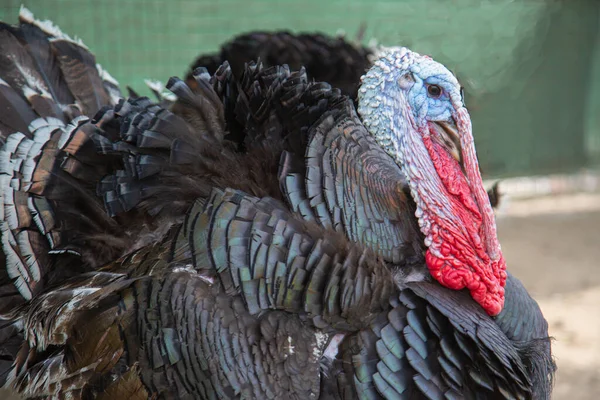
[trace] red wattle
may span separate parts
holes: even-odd
[[[502,254],[497,260],[492,260],[486,251],[485,232],[481,213],[459,164],[437,141],[432,140],[430,135],[423,135],[423,141],[429,153],[430,157],[447,193],[448,205],[452,214],[456,218],[449,220],[441,217],[434,213],[427,213],[432,228],[429,232],[431,243],[426,254],[426,261],[431,275],[443,285],[451,289],[458,290],[466,288],[470,291],[472,297],[491,315],[497,315],[502,309],[504,302],[504,287],[506,279],[505,264]],[[472,182],[472,184],[482,184],[482,182]]]
[[[480,265],[472,270],[465,268],[463,264],[455,258],[450,257],[446,258],[439,258],[433,255],[429,249],[426,253],[426,262],[431,275],[444,286],[454,290],[460,290],[466,288],[470,291],[471,295],[475,301],[481,305],[488,314],[494,316],[500,313],[504,304],[504,287],[506,279],[506,273],[502,266],[505,263],[503,258],[497,261],[492,261],[490,266]],[[500,273],[483,278],[479,274],[477,270],[487,269],[498,270]]]

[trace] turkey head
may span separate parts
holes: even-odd
[[[502,309],[504,301],[504,287],[506,280],[506,268],[497,237],[493,211],[479,172],[469,114],[464,105],[461,87],[455,76],[440,63],[405,48],[388,48],[380,51],[372,68],[363,76],[358,98],[358,110],[368,131],[402,169],[408,180],[411,193],[417,206],[415,214],[425,238],[427,266],[432,276],[444,286],[457,290],[467,288],[474,299],[491,315],[497,315]]]

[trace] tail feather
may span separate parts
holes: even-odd
[[[20,29],[23,35],[22,42],[26,47],[34,62],[40,74],[44,80],[53,99],[60,104],[70,104],[74,103],[74,98],[66,85],[59,65],[56,59],[46,35],[38,26],[28,23],[22,23]]]
[[[0,138],[3,143],[11,132],[28,132],[28,126],[37,116],[30,106],[7,82],[2,79],[0,74],[0,108],[2,112],[0,115]]]
[[[145,82],[147,86],[152,92],[155,96],[159,105],[164,108],[168,108],[177,100],[177,96],[165,89],[165,85],[160,81],[156,80],[146,79]],[[129,97],[140,97],[140,95],[128,87]]]
[[[287,64],[293,71],[305,67],[310,80],[326,82],[337,88],[341,89],[343,93],[355,99],[360,78],[370,65],[369,56],[372,52],[368,48],[353,44],[343,38],[329,36],[318,34],[295,34],[285,31],[268,32],[260,31],[242,34],[222,45],[219,53],[200,56],[194,61],[186,78],[186,83],[193,88],[195,84],[193,77],[193,71],[198,67],[205,67],[211,74],[215,73],[220,64],[226,60],[230,63],[234,75],[240,77],[245,68],[245,64],[260,58],[266,67]]]
[[[194,189],[196,185],[201,186],[200,181],[190,187],[189,182],[185,185],[181,180],[189,180],[189,175],[182,171],[192,172],[196,163],[200,169],[207,168],[219,155],[219,143],[209,134],[201,131],[195,132],[181,119],[170,112],[152,104],[146,97],[125,101],[114,109],[114,113],[110,112],[96,117],[102,121],[97,124],[106,131],[106,136],[112,136],[114,141],[105,140],[99,145],[105,154],[121,154],[124,168],[104,177],[98,187],[98,193],[103,199],[108,212],[112,217],[127,212],[139,206],[152,215],[157,215],[167,203],[161,201],[152,200],[157,193],[163,196],[168,195],[173,199],[168,204],[175,213],[184,211],[194,198],[202,194]],[[166,187],[171,187],[170,193],[163,192]],[[177,191],[187,194],[180,196],[175,195]],[[115,134],[119,135],[118,139],[114,138]]]
[[[104,263],[104,256],[87,258],[80,248],[94,248],[93,254],[106,243],[102,240],[90,241],[83,233],[92,235],[109,234],[118,237],[124,233],[117,222],[107,217],[102,201],[95,195],[95,187],[102,177],[112,172],[119,159],[107,154],[98,154],[96,137],[103,135],[88,119],[103,107],[116,104],[120,96],[118,84],[95,60],[93,56],[81,41],[71,39],[51,23],[35,20],[29,10],[21,9],[19,27],[0,23],[0,137],[4,145],[0,153],[0,220],[1,243],[4,254],[0,274],[0,313],[5,314],[24,301],[32,298],[47,285],[86,270],[95,262]],[[117,240],[113,242],[104,250],[113,257]]]
[[[134,89],[129,86],[126,87],[128,95],[127,97],[130,98],[137,98],[141,97]]]
[[[63,120],[65,119],[63,111],[57,103],[53,99],[49,97],[45,94],[40,94],[28,88],[25,88],[24,93],[28,101],[32,108],[39,116],[43,118],[50,117],[57,118]]]
[[[96,64],[96,67],[102,81],[104,88],[109,96],[112,104],[117,104],[122,97],[120,90],[118,81],[110,75],[108,71],[102,68],[101,64]]]
[[[26,49],[13,34],[6,29],[0,28],[0,75],[7,84],[16,90],[22,92],[27,89],[32,90],[38,93],[51,97],[49,89],[43,77],[39,72],[34,60]]]
[[[124,228],[106,214],[102,201],[95,195],[95,185],[105,175],[111,173],[115,160],[113,156],[97,154],[94,137],[99,135],[98,130],[85,116],[80,116],[66,125],[56,118],[38,119],[33,122],[27,135],[18,132],[10,135],[0,154],[0,201],[2,249],[7,263],[0,276],[0,294],[5,294],[10,299],[0,305],[0,314],[6,313],[24,300],[30,300],[46,287],[71,276],[79,274],[120,255],[127,244]],[[20,300],[10,287],[15,287],[21,295]]]
[[[214,90],[210,81],[211,77],[206,70],[199,70],[194,76],[197,85],[195,91],[192,91],[182,80],[172,77],[167,84],[167,89],[171,90],[179,99],[174,107],[173,111],[185,118],[195,131],[200,132],[208,132],[215,137],[216,140],[221,141],[226,128],[224,124],[224,109],[220,98]]]
[[[86,50],[89,50],[80,39],[76,38],[72,39],[70,36],[63,32],[62,32],[60,28],[52,23],[52,21],[46,20],[43,21],[35,19],[33,13],[22,5],[19,14],[19,20],[20,24],[29,24],[33,25],[37,27],[48,37],[49,37],[67,40],[79,45]]]
[[[76,104],[86,116],[92,117],[102,106],[116,104],[121,96],[117,81],[95,61],[95,57],[80,39],[74,40],[49,21],[36,20],[28,9],[22,8],[19,16],[20,26],[14,27],[4,24],[0,24],[0,49],[3,53],[0,57],[0,75],[8,84],[25,98],[31,98],[31,91],[51,99],[64,110],[70,105]],[[25,87],[29,88],[29,95],[24,93]]]
[[[60,39],[53,39],[51,42],[52,49],[56,52],[60,67],[63,72],[67,85],[77,101],[81,106],[84,114],[91,117],[103,106],[107,104],[112,104],[112,101],[104,86],[103,82],[96,66],[95,58],[92,54],[76,43]]]

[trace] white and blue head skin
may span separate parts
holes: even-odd
[[[368,131],[402,169],[409,183],[410,189],[417,206],[416,216],[427,246],[426,261],[432,276],[443,285],[456,290],[468,288],[476,301],[491,315],[496,315],[501,311],[504,300],[504,287],[506,279],[505,265],[497,238],[494,215],[480,175],[473,139],[470,117],[464,105],[461,87],[457,79],[446,67],[430,58],[401,47],[381,48],[371,69],[363,76],[358,98],[358,110]]]

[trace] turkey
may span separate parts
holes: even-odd
[[[2,365],[6,370],[4,385],[29,399],[269,398],[378,399],[549,399],[554,369],[546,323],[537,305],[516,278],[507,273],[495,232],[494,216],[479,174],[468,113],[463,105],[457,80],[441,64],[404,48],[383,49],[361,83],[358,113],[351,99],[325,83],[309,81],[304,70],[250,63],[236,76],[226,62],[213,74],[198,68],[193,89],[175,77],[166,85],[186,106],[198,108],[193,123],[143,98],[114,101],[116,85],[97,66],[87,48],[22,10],[19,28],[2,24],[0,76],[2,134],[5,139],[0,158],[2,196],[0,232],[6,261],[0,277]]]

